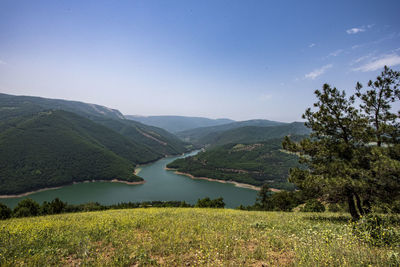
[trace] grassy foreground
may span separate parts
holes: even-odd
[[[115,265],[144,266],[151,265],[184,266],[227,266],[299,265],[316,266],[355,266],[400,264],[400,248],[372,247],[363,243],[351,234],[351,230],[343,215],[329,213],[319,214],[309,213],[253,212],[223,209],[161,208],[149,208],[145,209],[114,210],[95,212],[67,214],[0,221],[0,266],[38,265]]]

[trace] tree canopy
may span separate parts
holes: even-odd
[[[300,157],[300,162],[308,168],[292,168],[288,179],[302,189],[329,202],[338,202],[347,201],[349,210],[354,220],[370,210],[372,204],[380,202],[390,202],[400,197],[400,146],[399,142],[400,124],[400,112],[393,111],[393,103],[400,101],[399,81],[400,73],[385,67],[382,73],[373,81],[369,81],[367,90],[364,90],[361,84],[357,82],[355,94],[347,97],[345,91],[341,91],[324,83],[322,90],[315,90],[317,100],[313,109],[308,108],[303,115],[307,125],[312,131],[311,136],[297,143],[286,136],[282,144],[285,149],[297,153]]]

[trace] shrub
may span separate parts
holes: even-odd
[[[195,206],[195,207],[206,208],[224,208],[225,204],[222,197],[215,199],[211,200],[211,199],[207,197],[203,199],[198,199],[197,203]]]
[[[58,214],[66,211],[67,203],[63,202],[58,198],[55,198],[54,200],[50,202],[50,203],[46,201],[42,204],[41,209],[41,213],[42,215],[51,214]]]
[[[307,212],[324,212],[325,210],[325,206],[319,201],[315,199],[311,199],[306,202],[302,210],[300,211]]]
[[[4,204],[0,203],[0,219],[2,220],[7,219],[11,217],[11,214],[12,212],[10,208]]]
[[[336,203],[330,203],[328,206],[328,211],[333,212],[337,212],[341,211],[341,207]]]
[[[28,199],[21,200],[18,204],[14,209],[13,214],[14,217],[24,217],[35,216],[39,215],[40,211],[40,207],[38,203],[33,200],[28,198]]]
[[[392,245],[400,244],[400,233],[395,228],[391,226],[391,222],[386,218],[379,216],[375,214],[370,214],[353,223],[352,227],[353,233],[357,236],[362,240],[370,244],[375,246]]]

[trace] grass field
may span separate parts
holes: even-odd
[[[134,266],[162,265],[171,266],[266,266],[274,265],[339,266],[362,266],[375,265],[379,266],[398,265],[400,261],[400,248],[373,247],[363,243],[353,236],[345,215],[329,213],[318,214],[314,213],[255,212],[224,209],[162,208],[147,208],[148,209],[113,210],[98,212],[78,213],[0,221],[0,265],[7,266],[36,265],[101,265]]]

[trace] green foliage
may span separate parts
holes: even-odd
[[[120,119],[124,116],[117,110],[108,108],[103,106],[75,101],[71,101],[58,99],[51,99],[38,97],[26,96],[17,96],[4,94],[0,94],[0,106],[4,108],[14,115],[16,113],[23,114],[27,114],[27,106],[32,111],[36,112],[44,110],[63,110],[75,113],[88,118],[97,117],[104,117],[116,119]]]
[[[331,202],[346,202],[353,219],[357,220],[360,216],[369,212],[373,204],[392,201],[400,198],[400,150],[399,143],[400,123],[399,116],[392,112],[391,104],[400,99],[399,83],[400,79],[400,73],[389,69],[386,66],[384,70],[375,82],[369,81],[369,89],[365,93],[361,91],[362,86],[357,84],[357,91],[355,95],[347,97],[344,91],[340,91],[325,84],[322,91],[315,90],[318,101],[314,104],[315,110],[308,108],[302,118],[307,119],[306,124],[312,131],[310,138],[306,138],[300,142],[295,142],[286,137],[283,143],[284,148],[300,156],[300,162],[308,167],[303,169],[293,168],[290,173],[289,181],[293,182],[301,189],[311,191],[314,198],[319,197]],[[361,103],[359,108],[355,106],[356,96]]]
[[[400,231],[393,226],[389,216],[389,218],[382,217],[376,214],[370,214],[365,216],[364,216],[358,221],[352,223],[352,229],[354,234],[359,237],[363,241],[375,246],[381,246],[385,245],[392,246],[400,245]],[[397,218],[397,223],[399,223],[399,218]]]
[[[325,211],[325,207],[321,202],[316,199],[309,199],[311,200],[307,200],[304,206],[301,210],[303,212],[323,212]]]
[[[258,192],[258,196],[255,204],[246,208],[248,210],[255,210],[278,211],[291,211],[297,206],[304,202],[304,197],[303,192],[297,191],[287,192],[289,191],[271,192],[268,185],[264,184],[261,188],[262,189]]]
[[[28,198],[28,199],[21,200],[14,209],[13,212],[13,216],[16,217],[25,217],[36,216],[40,214],[40,205],[36,202],[33,200]]]
[[[145,125],[135,121],[118,119],[120,120],[100,117],[91,118],[93,121],[117,132],[123,136],[136,146],[134,151],[138,154],[135,162],[143,164],[156,160],[166,155],[180,154],[188,151],[189,144],[182,141],[179,138],[163,129],[152,126]]]
[[[343,211],[339,204],[335,203],[329,203],[328,206],[328,211],[331,212],[336,212]]]
[[[135,146],[128,140],[116,132],[75,114],[59,110],[45,112],[18,118],[18,122],[3,122],[4,129],[0,134],[0,194],[16,194],[48,187],[59,186],[87,180],[107,180],[117,179],[135,182],[143,180],[133,174],[135,162],[140,155],[135,153]]]
[[[147,163],[159,159],[165,155],[180,154],[187,151],[189,145],[183,142],[174,135],[160,128],[150,126],[137,122],[125,119],[123,115],[117,110],[110,109],[102,106],[80,102],[24,96],[17,96],[0,94],[0,132],[16,125],[23,116],[32,116],[40,112],[47,112],[50,110],[63,110],[73,113],[102,125],[120,134],[119,139],[111,138],[107,139],[110,131],[97,131],[98,137],[107,137],[102,139],[103,144],[108,139],[108,146],[118,147],[121,154],[136,163]],[[125,143],[126,149],[119,144]],[[93,127],[93,124],[89,124],[87,128]]]
[[[225,206],[225,204],[222,197],[215,199],[211,200],[211,199],[207,197],[203,199],[198,199],[197,203],[196,203],[195,207],[204,208],[224,208]]]
[[[9,207],[2,203],[0,203],[0,220],[2,220],[6,219],[11,218],[12,211]]]
[[[291,123],[283,123],[264,120],[249,120],[251,121],[236,122],[218,126],[199,128],[177,133],[181,138],[200,146],[208,145],[217,146],[233,143],[248,143],[261,142],[272,139],[281,138],[287,135],[306,135],[310,133],[310,130],[304,126],[304,123],[297,122]]]
[[[302,201],[299,195],[295,192],[294,192],[280,191],[282,192],[277,192],[270,195],[265,204],[260,207],[264,210],[277,211],[292,211],[292,209],[302,203]]]
[[[121,203],[110,205],[103,205],[97,202],[92,202],[75,205],[64,202],[57,198],[56,198],[50,202],[44,201],[41,206],[31,199],[25,199],[20,201],[13,211],[4,204],[0,203],[0,220],[7,219],[11,217],[29,217],[41,215],[50,215],[64,213],[82,212],[97,211],[113,209],[128,209],[137,208],[160,207],[179,207],[186,208],[194,206],[183,201],[159,201],[133,202]],[[211,200],[208,198],[199,201],[203,207],[224,208],[225,204],[222,198]]]
[[[42,205],[41,208],[41,212],[39,212],[43,215],[50,214],[57,214],[65,212],[67,205],[67,203],[63,202],[58,198],[55,198],[54,200],[50,202],[51,203],[45,201]]]
[[[213,148],[194,156],[175,160],[166,167],[176,169],[181,172],[188,173],[196,177],[205,177],[229,181],[234,181],[259,186],[265,183],[272,187],[278,188],[293,189],[287,181],[288,172],[291,167],[300,166],[297,161],[297,156],[281,150],[281,139],[274,139],[269,141],[261,143],[239,144],[229,144],[222,146]]]

